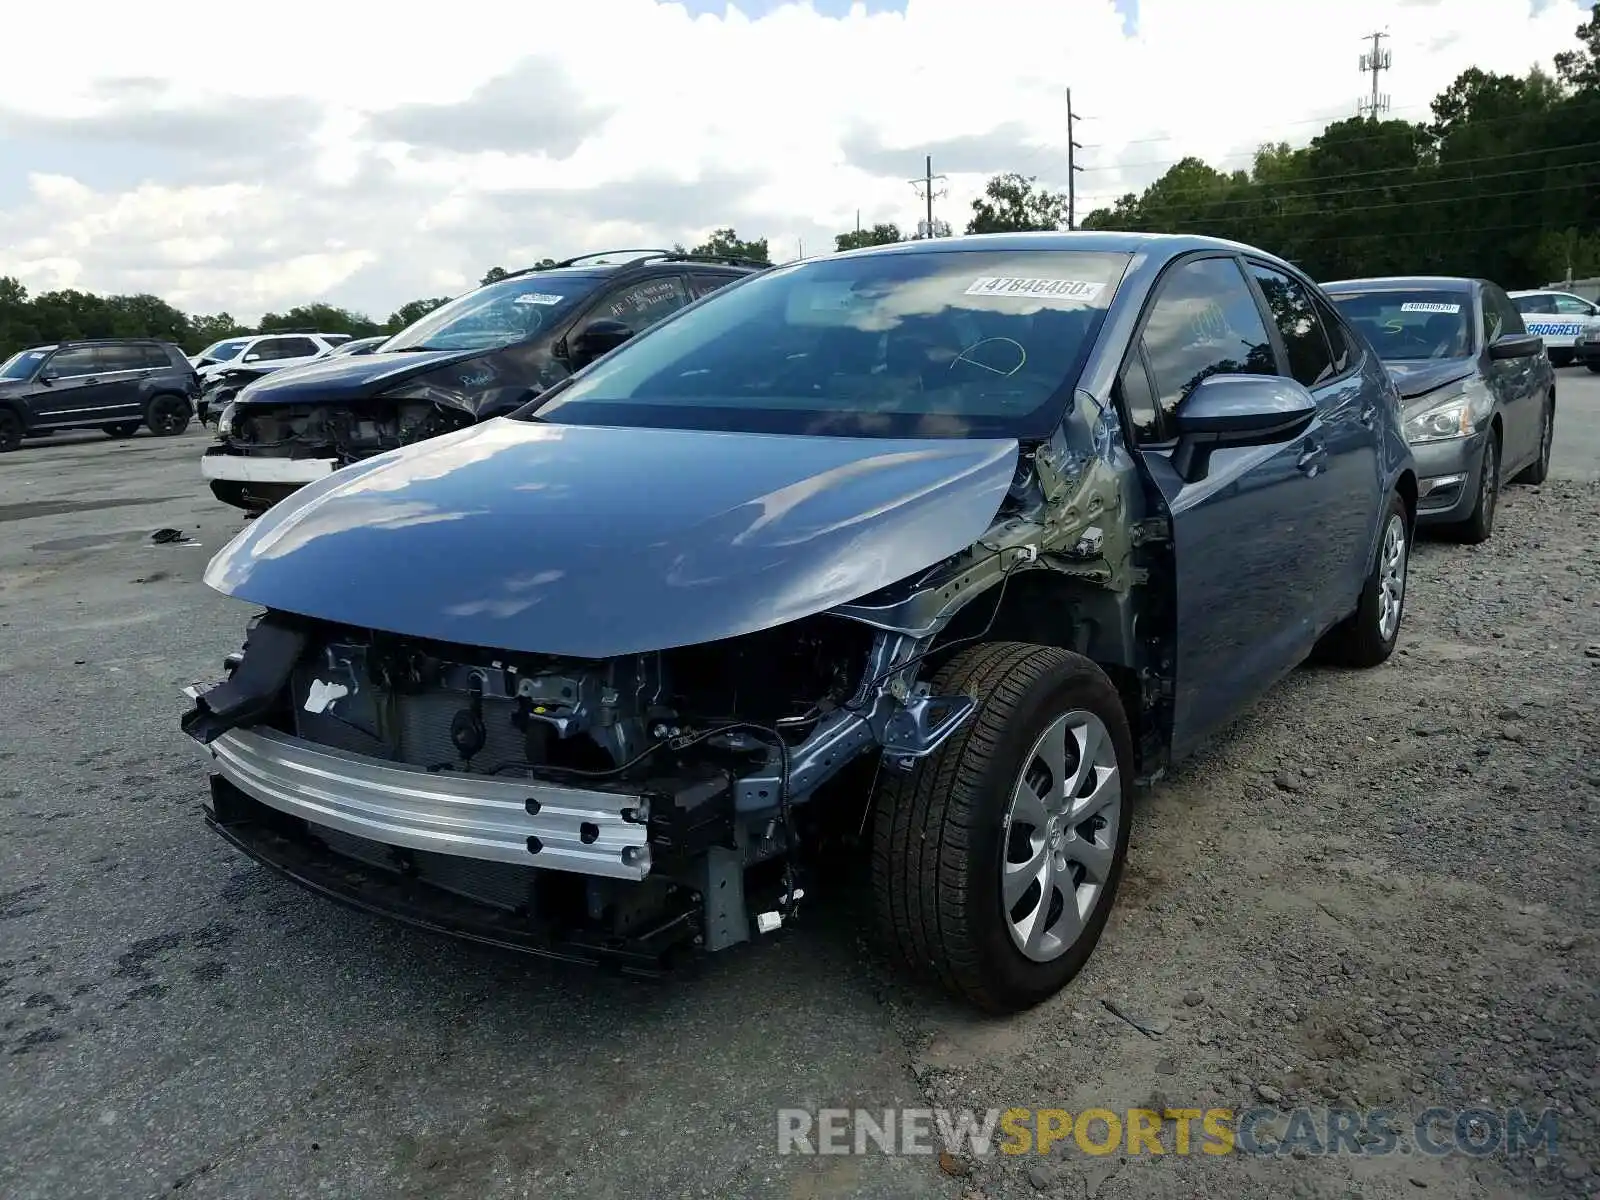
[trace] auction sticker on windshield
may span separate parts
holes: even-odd
[[[553,306],[561,303],[565,299],[561,295],[538,293],[527,293],[516,296],[514,304],[525,305]]]
[[[1432,313],[1459,314],[1462,310],[1462,305],[1458,303],[1428,302],[1406,302],[1401,305],[1401,311],[1411,313]]]
[[[979,277],[965,290],[966,296],[1019,297],[1056,300],[1076,303],[1092,303],[1104,288],[1104,283],[1055,278],[1000,277]]]

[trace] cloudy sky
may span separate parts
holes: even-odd
[[[18,6],[6,15],[6,69],[0,72],[0,269],[35,290],[151,291],[188,310],[247,318],[319,298],[384,316],[408,298],[459,292],[489,268],[609,247],[690,243],[718,225],[769,238],[775,259],[832,249],[831,236],[861,221],[914,225],[922,207],[908,179],[922,172],[925,153],[948,179],[935,213],[960,228],[987,174],[1016,169],[1065,188],[1066,86],[1083,116],[1079,214],[1152,181],[1175,159],[1194,153],[1223,168],[1243,167],[1263,140],[1307,141],[1327,119],[1349,115],[1367,83],[1357,68],[1364,33],[1387,28],[1395,65],[1382,82],[1398,118],[1426,119],[1428,101],[1467,66],[1519,73],[1569,47],[1593,0],[862,0],[677,0],[468,0],[422,4],[277,0],[264,7],[159,1],[78,8],[68,28],[53,5]]]

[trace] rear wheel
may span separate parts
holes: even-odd
[[[1346,667],[1368,668],[1380,665],[1390,657],[1396,645],[1403,614],[1412,526],[1403,497],[1397,491],[1391,497],[1380,539],[1378,554],[1364,586],[1355,612],[1327,634],[1320,648],[1329,661]]]
[[[171,394],[162,394],[153,398],[147,407],[145,422],[154,435],[164,437],[181,435],[188,427],[191,417],[191,406],[186,398]]]
[[[1474,508],[1467,518],[1451,527],[1450,533],[1458,540],[1467,544],[1480,544],[1488,540],[1492,534],[1494,517],[1500,488],[1499,471],[1500,460],[1498,439],[1492,433],[1486,439],[1479,472],[1479,480]]]
[[[1542,484],[1547,479],[1553,446],[1554,406],[1554,397],[1547,397],[1541,412],[1539,455],[1535,462],[1526,468],[1516,476],[1513,482],[1534,485]],[[1591,370],[1598,369],[1592,366]]]
[[[0,407],[0,452],[14,451],[21,446],[24,435],[24,426],[21,418],[13,409]]]
[[[1051,647],[1003,641],[974,647],[952,658],[930,685],[934,695],[968,694],[978,700],[978,710],[948,743],[905,773],[885,769],[875,800],[873,871],[878,930],[893,954],[915,971],[935,977],[948,991],[989,1012],[1013,1012],[1035,1005],[1064,987],[1087,961],[1102,933],[1119,884],[1128,845],[1134,767],[1131,734],[1119,694],[1102,670],[1084,657]]]

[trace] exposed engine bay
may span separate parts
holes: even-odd
[[[234,408],[229,429],[222,432],[230,452],[254,455],[285,456],[331,455],[343,465],[473,424],[474,418],[465,411],[423,401],[369,400],[337,405],[247,405]]]

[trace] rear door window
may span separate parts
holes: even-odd
[[[690,275],[690,283],[694,298],[699,298],[709,294],[733,282],[740,277],[727,274],[698,273]]]
[[[141,369],[145,366],[144,347],[132,344],[103,346],[99,351],[101,370],[108,373],[129,371]]]
[[[1263,295],[1284,343],[1291,373],[1297,381],[1309,388],[1330,380],[1335,373],[1332,354],[1309,290],[1292,277],[1265,264],[1250,260],[1250,271]]]

